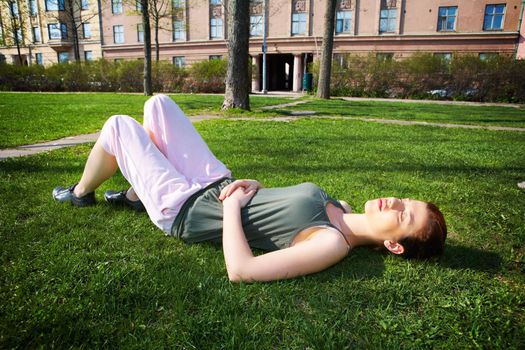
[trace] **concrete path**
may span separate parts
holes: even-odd
[[[484,107],[489,106],[500,107],[525,108],[525,105],[521,104],[503,103],[474,102],[466,101],[437,100],[424,100],[402,99],[380,98],[372,98],[350,97],[342,97],[339,98],[348,101],[368,101],[389,102],[412,103],[434,104],[449,105],[458,105],[477,106]],[[334,99],[338,99],[335,96]]]
[[[209,115],[189,116],[190,120],[195,123],[205,120],[219,119],[239,121],[244,121],[289,122],[307,118],[343,120],[355,120],[388,124],[403,125],[420,125],[449,128],[478,129],[504,131],[525,132],[525,128],[516,127],[490,126],[455,124],[440,123],[419,121],[394,120],[373,118],[353,117],[331,116],[316,116],[310,115],[311,111],[297,111],[296,115],[268,118],[239,117],[229,118],[223,118],[219,116]],[[68,137],[53,141],[30,145],[19,146],[12,149],[6,149],[0,150],[0,161],[7,158],[25,156],[54,150],[60,148],[79,145],[96,141],[98,137],[99,133],[94,133]]]

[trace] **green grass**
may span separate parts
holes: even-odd
[[[0,242],[0,348],[95,348],[307,348],[316,349],[335,348],[481,348],[520,349],[525,343],[525,231],[523,220],[525,193],[515,183],[525,180],[525,142],[523,133],[386,125],[353,121],[305,120],[289,123],[256,121],[238,122],[220,120],[202,122],[196,126],[217,156],[225,162],[237,177],[257,178],[267,186],[282,186],[310,180],[322,186],[334,197],[345,199],[359,212],[368,198],[391,195],[426,199],[436,202],[445,213],[450,231],[445,256],[438,262],[410,262],[364,249],[355,249],[344,261],[324,272],[288,281],[236,285],[228,283],[221,248],[209,244],[189,245],[165,236],[142,214],[109,208],[105,203],[81,210],[51,201],[51,188],[78,180],[90,147],[82,146],[25,158],[11,159],[0,163]],[[105,189],[125,187],[125,181],[119,174],[97,191],[99,200]]]
[[[71,94],[51,93],[10,93],[0,92],[0,120],[2,124],[0,131],[0,148],[5,148],[57,139],[68,136],[94,132],[100,130],[106,119],[115,114],[126,114],[142,121],[143,106],[148,97],[138,94],[86,93]],[[177,95],[170,95],[188,115],[203,114],[221,114],[220,110],[224,97],[220,95],[197,95],[179,94]],[[278,104],[290,102],[289,98],[276,98],[252,96],[250,100],[253,110],[265,105]]]
[[[316,111],[318,115],[335,115],[340,116],[406,120],[461,124],[489,125],[517,127],[525,127],[525,107],[518,108],[499,106],[442,105],[442,104],[372,101],[347,101],[339,99],[332,99],[328,101],[313,99],[307,103],[279,110],[284,114],[294,110],[303,110]]]

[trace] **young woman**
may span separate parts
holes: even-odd
[[[118,167],[131,185],[131,190],[119,192],[107,191],[104,197],[112,204],[122,203],[138,210],[145,208],[152,222],[169,235],[173,235],[187,242],[217,241],[222,243],[228,276],[231,281],[265,281],[290,278],[320,271],[342,260],[352,248],[364,245],[385,246],[390,252],[410,258],[428,258],[442,254],[447,231],[443,216],[437,207],[430,203],[410,199],[382,198],[366,201],[364,214],[352,214],[347,203],[332,199],[318,186],[308,183],[282,188],[263,188],[256,180],[234,180],[225,165],[216,158],[179,107],[167,96],[157,95],[145,103],[143,127],[129,116],[117,115],[108,119],[88,158],[83,174],[78,184],[66,188],[58,187],[53,190],[53,197],[59,202],[70,202],[79,207],[95,204],[94,190],[115,173]],[[255,257],[250,248],[259,248],[270,252]]]

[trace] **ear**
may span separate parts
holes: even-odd
[[[400,244],[397,242],[396,242],[389,240],[385,240],[384,242],[384,246],[392,253],[397,255],[405,253],[404,252],[404,247]]]

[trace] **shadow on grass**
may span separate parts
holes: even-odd
[[[453,269],[468,269],[482,272],[491,273],[499,272],[502,268],[502,257],[496,253],[475,248],[447,243],[445,249],[445,254],[439,262],[440,265],[446,268]]]

